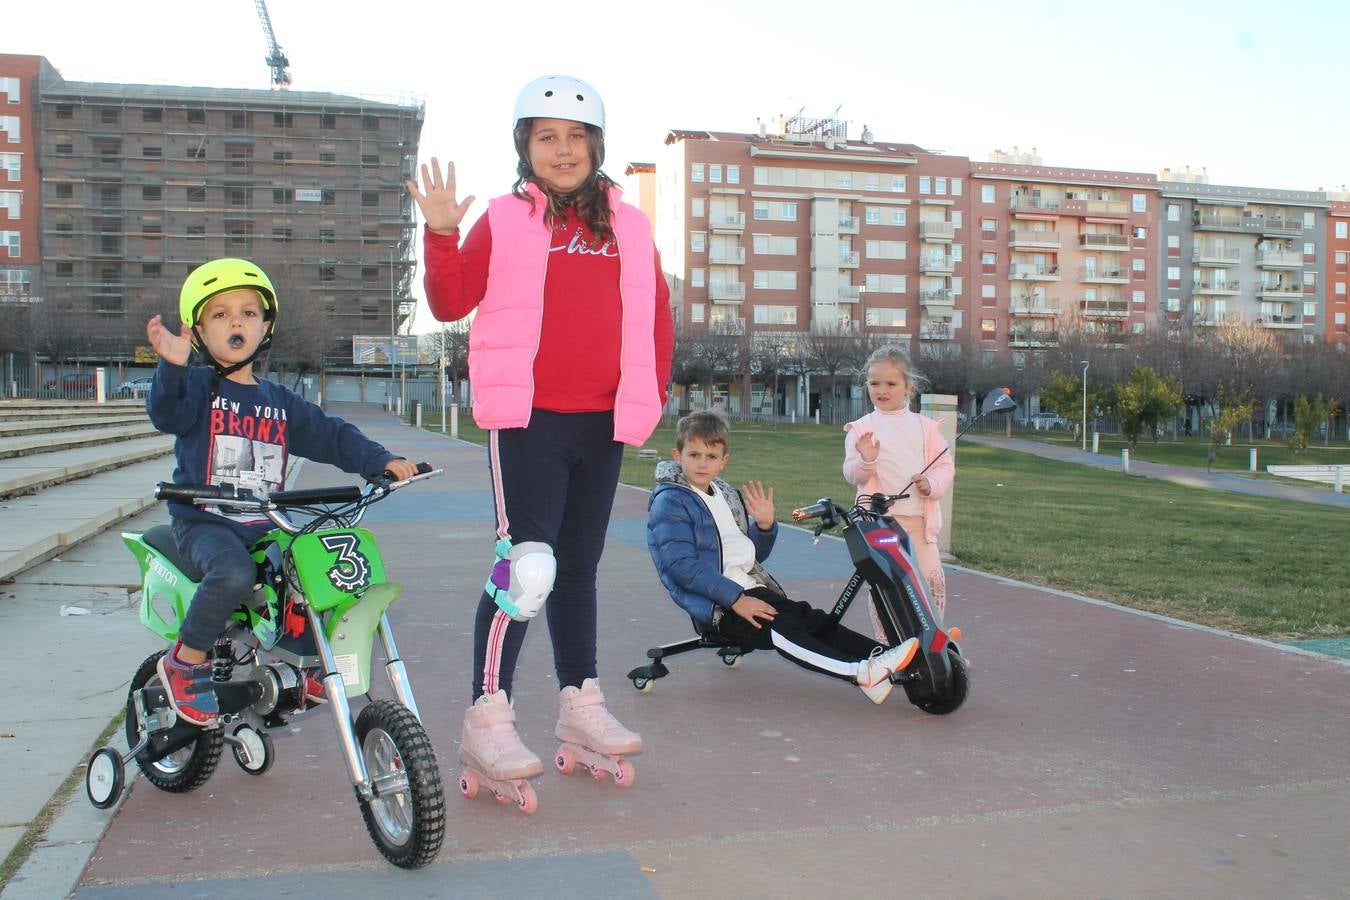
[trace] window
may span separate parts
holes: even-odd
[[[335,130],[337,126],[336,121],[337,118],[335,114],[321,114],[319,118],[320,128],[326,130]]]
[[[705,304],[690,304],[690,319],[691,323],[703,323],[705,320]]]
[[[992,185],[981,185],[981,202],[986,203],[996,203],[996,186]]]
[[[1147,228],[1143,226],[1138,226],[1133,229],[1133,236],[1136,241],[1146,241],[1147,237]]]
[[[691,217],[698,218],[702,218],[706,215],[705,208],[705,199],[701,197],[694,197],[691,202]]]
[[[1315,243],[1309,242],[1305,242],[1303,245],[1303,254],[1306,259],[1311,259],[1315,258],[1316,252],[1316,247]]]
[[[55,230],[58,235],[68,235],[73,234],[73,224],[68,222],[55,223]]]
[[[73,143],[56,143],[54,149],[55,155],[59,157],[68,157],[73,156]]]
[[[59,199],[71,199],[73,196],[73,185],[66,183],[57,183],[54,188],[55,192],[55,196]]]
[[[1181,308],[1181,302],[1180,298],[1174,298],[1176,297],[1166,299],[1165,307],[1168,312],[1179,312]]]
[[[67,262],[57,262],[55,269],[55,274],[59,277],[73,277],[73,263]]]
[[[981,220],[981,232],[985,239],[994,239],[997,229],[997,219],[985,218]]]
[[[365,281],[374,281],[379,279],[379,266],[363,266],[361,269],[361,278]]]
[[[230,127],[234,129],[246,129],[249,124],[249,114],[245,112],[231,112],[229,116]]]
[[[1168,257],[1180,257],[1180,235],[1167,235]]]
[[[1139,213],[1147,212],[1147,194],[1136,193],[1132,195],[1132,212]]]
[[[187,122],[191,124],[204,124],[206,121],[206,114],[204,109],[187,109]]]
[[[186,189],[186,200],[190,203],[206,203],[206,188],[203,186],[193,186]]]
[[[120,110],[113,108],[104,108],[100,110],[100,122],[103,124],[118,124],[120,121]]]
[[[321,196],[321,205],[335,205],[335,192],[328,189],[323,189]]]
[[[996,335],[996,320],[992,318],[983,318],[981,321],[981,336],[985,338],[994,338]]]
[[[22,158],[21,154],[15,153],[0,153],[0,169],[6,170],[9,181],[17,181],[21,180],[22,163]]]
[[[753,207],[753,218],[756,220],[769,220],[769,208],[767,202],[759,201],[755,201]]]
[[[318,269],[318,276],[320,281],[331,281],[335,280],[335,268],[331,266],[320,266]]]
[[[186,231],[187,238],[191,240],[204,240],[206,232],[204,225],[188,225]]]
[[[897,209],[891,211],[891,225],[896,226],[902,226],[906,225],[906,209]]]
[[[948,179],[944,177],[937,177],[934,181],[934,194],[944,196],[948,193],[947,189],[948,183]]]
[[[797,204],[794,202],[783,202],[780,207],[781,215],[781,219],[788,221],[796,221],[797,217]]]
[[[380,164],[380,158],[378,153],[372,154],[361,154],[361,163],[362,167],[378,167]]]
[[[190,147],[186,149],[185,156],[190,159],[207,160],[207,151],[205,145],[202,144],[195,147]]]
[[[1335,324],[1338,326],[1345,327],[1347,320],[1347,314],[1344,312],[1335,312]]]
[[[55,107],[55,117],[58,119],[73,119],[73,106],[69,104],[60,104]]]
[[[958,177],[950,179],[951,188],[950,193],[954,196],[958,196],[962,195],[963,187],[963,179]]]
[[[1168,203],[1166,209],[1167,217],[1167,221],[1172,222],[1179,222],[1181,219],[1181,205],[1174,203]]]
[[[272,234],[273,240],[278,242],[285,243],[290,241],[292,236],[292,230],[288,227],[274,227]]]
[[[273,151],[273,160],[276,162],[286,163],[293,159],[293,151],[287,150],[282,151]]]
[[[981,297],[984,299],[994,299],[996,295],[995,291],[996,291],[995,285],[991,284],[981,284]]]
[[[1132,303],[1141,305],[1145,303],[1145,291],[1141,290],[1134,290],[1132,293]]]
[[[21,101],[21,80],[16,77],[0,77],[0,92],[6,93],[10,104],[19,104]]]
[[[336,154],[333,152],[320,152],[319,157],[320,164],[334,164],[336,160]]]
[[[161,122],[163,118],[163,110],[159,108],[144,108],[142,111],[142,122]]]
[[[930,176],[919,176],[919,193],[922,195],[927,195],[932,193],[932,180]]]
[[[1345,282],[1337,282],[1335,285],[1335,294],[1340,297],[1345,297],[1347,293],[1347,286]]]
[[[690,237],[690,242],[691,252],[698,253],[706,252],[706,233],[700,232],[691,232]]]
[[[755,305],[753,315],[754,324],[777,325],[792,325],[797,323],[797,308],[792,306],[779,306]]]
[[[1306,317],[1316,317],[1317,306],[1316,303],[1303,303],[1303,315]]]
[[[379,131],[379,117],[371,115],[362,115],[362,130],[367,131]]]
[[[778,255],[795,256],[797,251],[797,238],[793,236],[788,236],[761,234],[753,234],[752,239],[753,253],[763,255]]]
[[[249,189],[243,188],[232,188],[229,192],[229,201],[231,206],[247,207],[250,199],[250,193]]]
[[[701,163],[695,163],[691,165],[691,181],[695,183],[702,183],[705,179],[705,165]]]
[[[880,191],[880,176],[876,173],[866,173],[866,180],[865,189],[871,191]]]
[[[1180,267],[1170,266],[1166,270],[1166,277],[1169,284],[1174,284],[1179,286],[1180,280]],[[1196,270],[1197,274],[1199,270]]]
[[[379,207],[379,192],[375,191],[363,191],[361,194],[361,205],[364,207]]]
[[[281,189],[274,188],[272,192],[273,202],[274,205],[284,205],[294,202],[294,190],[289,188]]]
[[[1312,230],[1315,226],[1315,213],[1310,211],[1303,212],[1303,226],[1305,230]]]
[[[726,167],[726,183],[731,184],[738,184],[740,181],[740,166],[728,164]]]
[[[711,164],[708,169],[709,181],[711,183],[722,183],[722,166],[719,164]]]
[[[876,225],[880,224],[880,209],[873,207],[868,207],[865,211],[865,215],[864,220],[867,225]]]
[[[1337,221],[1334,226],[1334,230],[1335,238],[1343,240],[1350,236],[1350,224],[1345,221]]]
[[[1145,259],[1140,258],[1132,260],[1132,271],[1138,273],[1143,273],[1146,269],[1146,263]]]
[[[706,286],[706,270],[702,268],[694,268],[690,270],[690,287],[703,288]]]
[[[279,128],[290,128],[293,124],[293,114],[288,112],[277,112],[273,114],[273,126]]]
[[[335,230],[331,229],[320,229],[319,234],[319,240],[321,244],[333,244],[335,241]]]
[[[1315,291],[1317,279],[1317,272],[1303,272],[1303,283],[1305,292],[1310,292]]]
[[[142,263],[141,268],[141,275],[145,278],[157,278],[162,276],[162,264],[158,263]]]

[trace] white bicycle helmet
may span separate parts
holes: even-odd
[[[603,131],[605,127],[604,105],[597,91],[589,84],[575,77],[562,75],[539,77],[527,84],[519,94],[515,107],[513,125],[526,118],[551,118],[577,121],[595,126]]]

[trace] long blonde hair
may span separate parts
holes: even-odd
[[[908,353],[902,348],[896,345],[883,345],[872,352],[866,361],[865,370],[870,380],[870,371],[874,365],[885,363],[890,363],[903,373],[909,385],[909,396],[906,400],[911,400],[916,392],[920,391],[921,387],[927,387],[928,379],[913,367]]]

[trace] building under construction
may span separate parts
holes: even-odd
[[[380,100],[328,93],[123,84],[66,81],[43,59],[35,88],[41,194],[41,303],[43,316],[78,320],[87,336],[82,355],[125,360],[144,339],[144,322],[156,311],[176,320],[178,289],[190,269],[211,257],[238,256],[255,260],[276,283],[281,303],[280,341],[303,332],[322,345],[322,355],[333,363],[349,362],[352,334],[387,334],[413,313],[408,287],[415,267],[413,204],[403,184],[414,172],[425,109],[421,102]]]

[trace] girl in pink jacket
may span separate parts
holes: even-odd
[[[875,493],[898,494],[912,483],[908,498],[895,502],[889,512],[906,531],[919,566],[926,579],[939,615],[945,611],[945,580],[937,540],[942,521],[938,499],[951,487],[955,470],[951,453],[943,453],[947,445],[936,422],[908,409],[916,381],[923,377],[912,369],[907,353],[896,346],[883,346],[870,355],[867,366],[869,396],[874,406],[874,411],[846,425],[844,478],[857,487],[857,497],[862,498]],[[918,474],[935,458],[936,462],[922,474]]]

